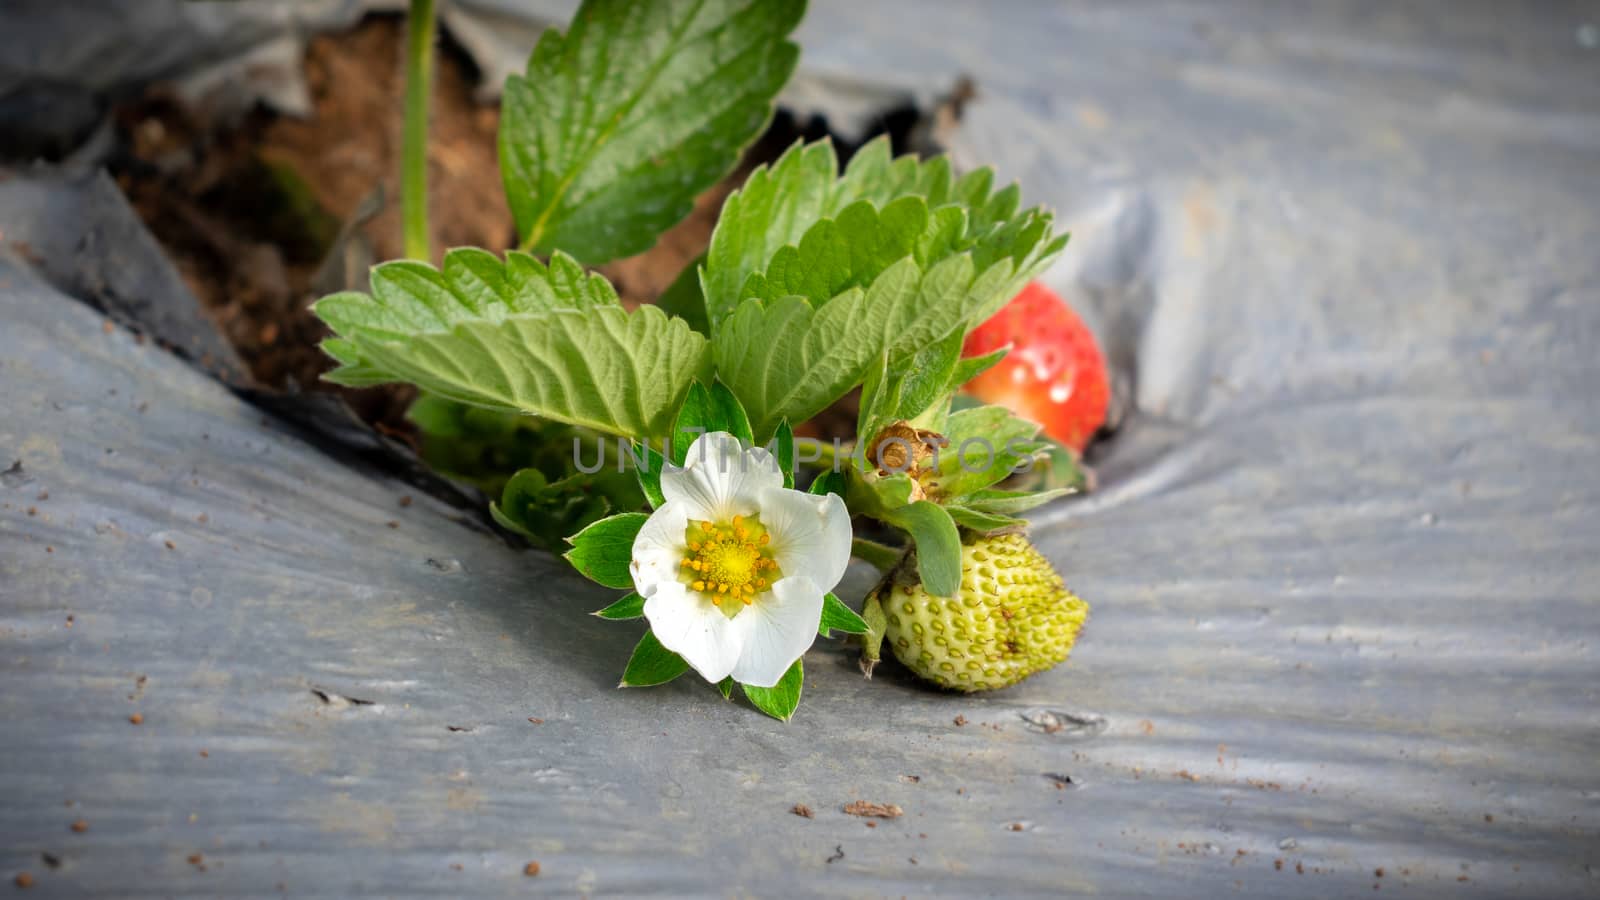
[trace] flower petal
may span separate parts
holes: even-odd
[[[678,583],[679,566],[686,552],[687,513],[683,504],[669,501],[652,513],[638,533],[632,546],[630,568],[636,590],[646,598],[652,596],[658,584],[667,581]]]
[[[663,469],[660,487],[666,500],[682,502],[690,518],[724,521],[735,515],[751,515],[758,511],[758,500],[761,490],[768,487],[783,487],[782,472],[773,456],[763,448],[744,449],[738,439],[725,432],[712,432],[699,437],[690,448],[683,467]]]
[[[849,514],[841,498],[836,493],[819,496],[779,487],[764,490],[760,497],[760,519],[772,536],[771,550],[782,572],[788,575],[806,575],[824,592],[831,591],[842,578],[850,560],[852,531]]]
[[[743,647],[745,635],[736,622],[750,612],[748,608],[731,620],[707,600],[675,581],[659,583],[644,605],[644,615],[657,639],[663,646],[679,655],[705,679],[713,683],[719,682],[732,672]]]
[[[784,578],[775,583],[770,592],[742,611],[731,621],[743,630],[741,651],[731,673],[737,682],[759,687],[773,687],[779,682],[795,660],[800,658],[816,639],[822,611],[823,591],[804,575]]]

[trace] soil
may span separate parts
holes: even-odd
[[[317,346],[328,331],[308,310],[312,300],[338,289],[363,289],[368,265],[402,256],[398,179],[404,83],[402,18],[377,14],[346,32],[313,39],[304,64],[314,112],[303,120],[258,110],[221,131],[181,104],[170,89],[157,84],[114,116],[125,151],[111,165],[120,186],[186,281],[265,388],[339,392],[361,417],[391,436],[415,433],[404,412],[416,394],[408,385],[350,390],[319,381],[332,364]],[[479,75],[468,58],[445,39],[439,48],[429,147],[430,220],[435,263],[446,247],[475,246],[499,253],[515,246],[515,227],[503,194],[497,159],[498,107],[478,105],[471,94]],[[698,199],[694,212],[645,253],[601,267],[628,305],[652,302],[706,246],[722,202],[756,164],[773,159],[797,136],[818,137],[816,125],[802,131],[782,115],[734,174]]]

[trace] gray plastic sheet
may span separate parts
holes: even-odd
[[[785,726],[686,680],[646,692],[613,688],[637,629],[584,616],[611,598],[544,554],[510,549],[409,486],[343,465],[200,372],[67,298],[0,242],[0,870],[31,872],[38,896],[665,894],[1260,896],[1585,896],[1600,890],[1600,597],[1600,401],[1600,58],[1586,42],[1593,6],[1459,3],[1005,5],[1003,14],[921,3],[915,35],[882,4],[815,4],[807,55],[932,81],[973,73],[980,89],[952,148],[961,162],[991,161],[1062,212],[1077,237],[1049,280],[1087,311],[1132,394],[1127,424],[1096,455],[1102,490],[1036,515],[1035,538],[1095,611],[1070,662],[1007,691],[976,697],[932,693],[887,663],[869,684],[837,642],[812,649],[801,713]],[[870,827],[840,810],[853,799],[899,804],[906,815]],[[857,567],[847,587],[859,599],[872,575]]]

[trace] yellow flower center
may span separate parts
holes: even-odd
[[[735,516],[729,522],[690,521],[685,533],[687,554],[680,563],[681,580],[692,589],[703,594],[731,617],[743,606],[752,604],[755,595],[766,590],[782,576],[769,548],[771,537],[757,516]],[[739,599],[742,603],[723,604],[728,599]]]

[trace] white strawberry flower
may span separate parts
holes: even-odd
[[[825,594],[839,584],[850,558],[852,531],[846,506],[837,495],[818,496],[783,487],[783,474],[771,453],[761,448],[744,449],[739,440],[724,431],[702,435],[691,447],[683,468],[663,470],[660,483],[665,502],[651,514],[633,543],[630,569],[637,592],[646,599],[643,612],[660,644],[679,655],[703,677],[714,684],[731,675],[739,683],[760,687],[774,687],[817,636]]]

